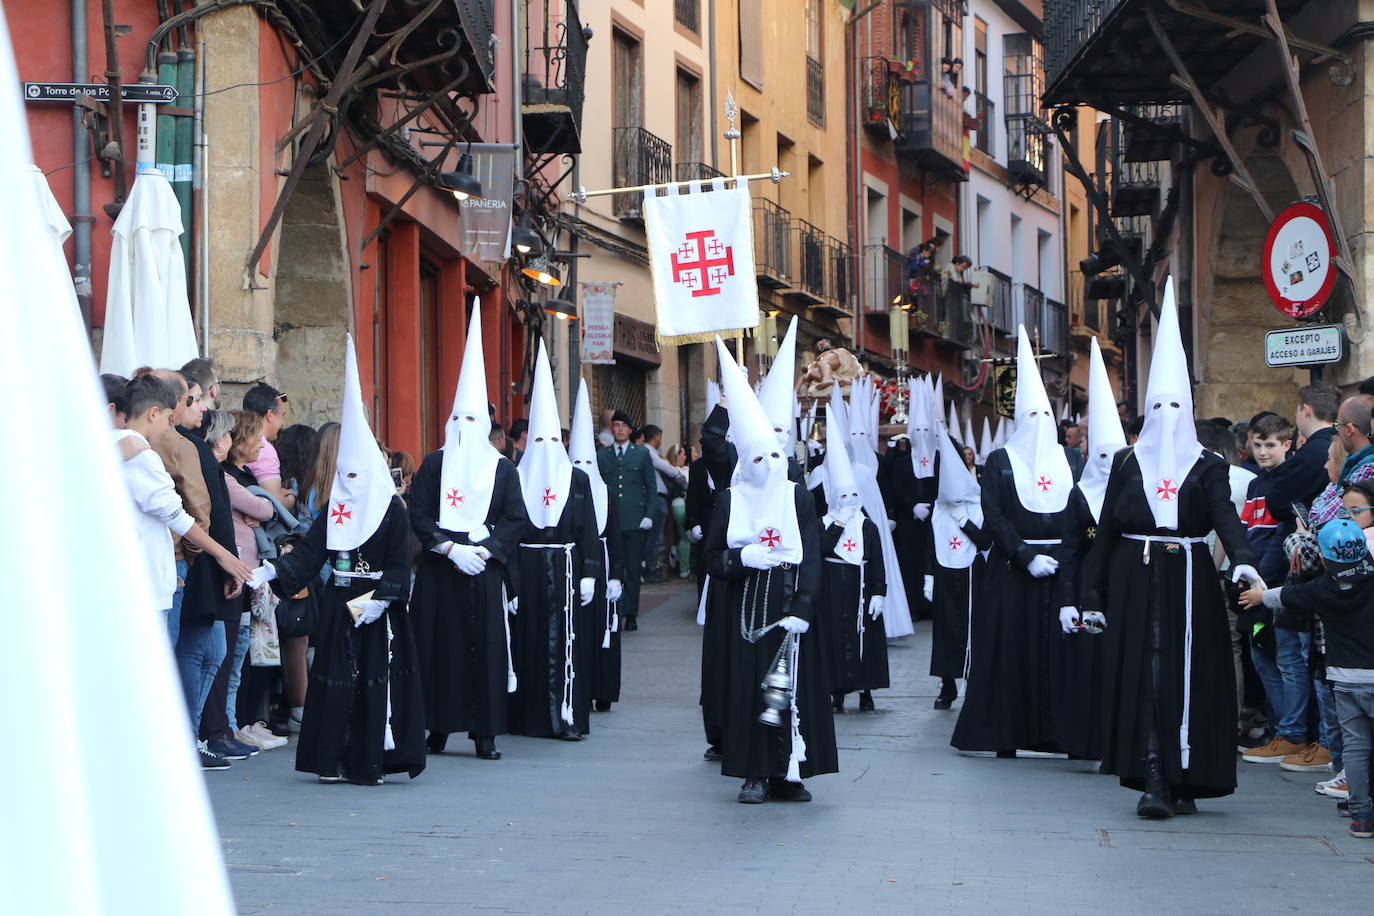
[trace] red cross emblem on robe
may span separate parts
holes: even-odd
[[[948,546],[951,550],[958,551],[965,545],[962,539],[956,536],[952,536],[948,542]]]
[[[550,506],[559,498],[552,488],[544,488],[542,499],[544,506]]]
[[[1163,478],[1158,484],[1156,490],[1157,498],[1162,501],[1174,501],[1177,497],[1178,486],[1169,478]]]
[[[1043,492],[1047,492],[1053,485],[1053,481],[1044,475],[1041,475],[1036,482],[1036,486]]]
[[[339,525],[345,524],[345,520],[352,519],[352,514],[351,510],[347,508],[345,503],[339,502],[334,510],[331,511],[330,516],[334,524]]]
[[[445,497],[451,507],[457,507],[463,504],[465,497],[460,489],[452,488]]]
[[[762,530],[759,534],[758,541],[771,549],[777,547],[781,541],[780,533],[774,528],[769,527]]]
[[[857,543],[852,538],[848,538],[841,545],[846,552],[851,553],[857,548]]]

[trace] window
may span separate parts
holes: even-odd
[[[921,223],[921,213],[903,207],[901,211],[902,228],[901,241],[901,251],[909,252],[923,241]]]
[[[991,221],[991,205],[988,199],[980,195],[976,199],[976,241],[977,247],[975,262],[981,266],[993,266],[995,250],[995,245],[991,237],[992,228]]]
[[[642,127],[642,64],[641,45],[636,39],[619,30],[614,30],[614,87],[613,128]]]
[[[702,140],[702,101],[700,80],[693,74],[678,68],[676,82],[676,154],[678,163],[695,163],[703,161]]]
[[[825,119],[824,96],[824,70],[822,62],[822,23],[819,10],[820,0],[805,0],[806,58],[805,62],[806,68],[807,110],[809,120],[818,126],[824,126]]]
[[[762,89],[764,78],[763,47],[763,0],[739,0],[738,13],[739,47],[739,59],[740,77],[755,88]]]
[[[675,21],[692,32],[699,32],[698,18],[699,0],[674,0],[675,8]]]

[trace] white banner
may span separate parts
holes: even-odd
[[[666,196],[656,196],[652,190],[645,195],[644,212],[657,315],[657,336],[661,343],[676,344],[710,340],[717,334],[757,328],[759,312],[752,240],[751,198],[746,185],[726,191],[721,180],[712,182],[715,190],[677,195],[675,186]]]
[[[615,296],[619,283],[579,283],[581,291],[581,309],[582,339],[581,362],[585,364],[614,364],[614,314]]]

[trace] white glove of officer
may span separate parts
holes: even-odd
[[[1027,566],[1027,572],[1035,578],[1044,578],[1053,575],[1057,570],[1059,563],[1052,557],[1042,554],[1036,554]]]
[[[869,608],[868,609],[870,617],[877,619],[881,617],[885,606],[885,596],[881,595],[875,595],[870,598]]]
[[[640,530],[649,531],[653,526],[652,518],[646,517],[641,519],[639,526]]]
[[[1066,634],[1071,634],[1077,632],[1080,622],[1080,616],[1077,608],[1070,606],[1060,607],[1059,614],[1059,620],[1062,631]]]
[[[1099,611],[1090,611],[1082,613],[1082,624],[1085,631],[1092,634],[1098,634],[1104,631],[1106,627],[1106,619],[1103,613]]]
[[[623,584],[621,580],[617,579],[609,579],[607,585],[607,600],[611,602],[615,602],[619,600],[623,593]]]
[[[789,615],[783,618],[778,622],[780,626],[789,633],[796,634],[803,634],[809,630],[809,623],[801,618]]]
[[[692,527],[688,532],[688,537],[691,542],[698,543],[703,540],[703,532],[701,526],[697,525]]]
[[[1233,567],[1232,579],[1233,583],[1239,583],[1243,578],[1252,585],[1257,584],[1264,588],[1268,588],[1254,567],[1246,564],[1241,564]]]
[[[934,582],[932,574],[923,576],[922,591],[923,598],[927,601],[933,601],[933,588]]]
[[[484,572],[486,565],[488,552],[477,546],[454,544],[449,550],[447,557],[459,571],[468,576],[474,576]]]
[[[761,544],[753,543],[740,548],[740,560],[743,565],[749,568],[761,570],[769,569],[780,565],[781,561],[774,557],[769,548]]]
[[[371,624],[382,616],[390,602],[382,600],[370,599],[361,600],[355,599],[351,604],[355,607],[360,608],[362,612],[355,622],[355,629],[365,624]]]
[[[277,572],[274,566],[269,562],[263,562],[260,566],[253,570],[251,575],[245,584],[251,589],[257,589],[276,579],[277,579]]]
[[[921,521],[925,521],[930,517],[931,511],[931,505],[928,503],[918,503],[913,508],[913,515],[916,520]]]

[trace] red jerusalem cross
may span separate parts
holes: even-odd
[[[1173,501],[1176,497],[1178,487],[1173,483],[1172,479],[1166,478],[1161,480],[1157,488],[1157,498],[1164,501]]]
[[[1052,480],[1041,474],[1035,485],[1043,492],[1047,492],[1053,485]]]
[[[544,488],[544,493],[542,498],[544,506],[548,506],[557,501],[557,494],[550,488]]]
[[[770,527],[764,529],[759,535],[758,541],[770,548],[777,547],[781,540],[780,534],[774,529]]]
[[[331,512],[331,519],[338,525],[343,525],[346,519],[351,519],[352,515],[351,510],[347,510],[345,504],[341,502],[337,504],[336,509]]]
[[[686,242],[670,255],[673,272],[673,282],[680,283],[689,289],[693,298],[721,294],[720,284],[734,274],[732,247],[724,244],[716,237],[713,229],[686,233]]]
[[[948,543],[948,547],[952,550],[959,550],[962,548],[963,544],[962,540],[957,536],[952,536]]]
[[[918,460],[922,468],[926,467],[930,462],[929,456],[923,456]]]
[[[841,546],[847,552],[852,552],[857,547],[857,543],[852,539],[846,539]]]
[[[456,507],[462,504],[465,498],[460,489],[455,488],[450,490],[446,497],[450,507]]]

